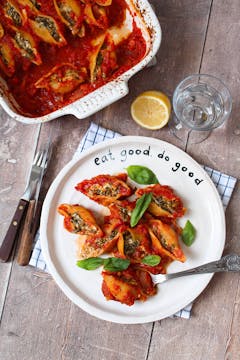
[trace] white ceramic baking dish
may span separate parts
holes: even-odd
[[[5,111],[13,118],[17,121],[27,124],[35,124],[52,120],[61,116],[71,114],[80,119],[86,118],[123,97],[129,93],[128,82],[131,77],[142,69],[151,62],[158,50],[161,42],[162,34],[160,25],[151,5],[149,4],[147,0],[126,0],[132,16],[136,22],[137,26],[141,29],[142,33],[147,45],[146,53],[143,59],[137,64],[114,80],[109,82],[101,87],[95,90],[87,95],[72,103],[44,116],[38,117],[29,117],[21,115],[17,112],[18,106],[16,102],[7,89],[7,84],[0,78],[1,87],[0,104]]]

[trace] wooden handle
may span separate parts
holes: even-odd
[[[33,240],[34,234],[32,226],[33,224],[33,220],[35,209],[36,200],[30,200],[25,220],[21,237],[20,244],[18,251],[18,254],[17,261],[19,265],[24,266],[28,264],[30,256],[32,249]]]
[[[6,262],[9,258],[12,251],[13,246],[21,224],[21,221],[24,215],[28,205],[28,201],[21,199],[18,204],[17,208],[11,222],[6,235],[2,243],[0,250],[0,259],[2,262]]]

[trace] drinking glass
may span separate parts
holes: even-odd
[[[232,99],[229,91],[223,82],[219,79],[213,76],[204,74],[194,74],[181,81],[175,90],[173,96],[173,106],[174,114],[169,124],[170,130],[177,138],[185,142],[192,143],[199,143],[206,139],[212,130],[220,126],[229,118],[232,107]]]

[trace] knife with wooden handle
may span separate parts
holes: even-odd
[[[17,235],[20,228],[21,222],[25,214],[26,210],[28,206],[28,201],[24,199],[20,199],[20,200],[17,207],[9,227],[0,249],[0,260],[5,263],[8,259],[10,255]]]
[[[19,232],[20,226],[23,219],[30,200],[33,194],[36,190],[36,186],[39,179],[42,176],[40,167],[37,165],[36,156],[36,152],[38,145],[41,129],[41,124],[38,125],[38,127],[34,147],[34,155],[30,173],[28,179],[26,188],[19,202],[11,222],[5,237],[0,248],[0,261],[4,262],[8,261],[10,256],[16,239]]]
[[[34,199],[30,200],[29,205],[24,223],[18,251],[17,261],[19,265],[24,266],[28,264],[30,259],[31,254],[35,236],[40,224],[40,219],[42,206],[42,202],[39,199],[40,192],[42,184],[43,177],[46,171],[49,161],[51,154],[51,148],[50,143],[51,135],[46,146],[43,160],[45,164],[34,195]]]
[[[35,207],[36,203],[35,199],[31,200],[30,200],[25,219],[23,227],[20,245],[18,252],[18,255],[17,260],[18,264],[24,266],[28,264],[30,256],[32,250],[33,238],[35,234],[33,232],[33,220],[35,212]]]

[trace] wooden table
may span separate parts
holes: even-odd
[[[21,267],[14,261],[0,265],[0,312],[1,316],[0,337],[0,358],[4,360],[88,360],[119,359],[157,360],[162,359],[201,360],[234,360],[239,359],[240,349],[239,323],[240,319],[240,281],[239,274],[217,274],[194,303],[191,319],[169,319],[141,325],[120,325],[99,320],[84,312],[68,300],[49,275],[28,267]],[[206,141],[198,145],[186,145],[185,150],[199,162],[236,177],[240,176],[240,164],[239,85],[240,11],[239,0],[184,0],[152,0],[163,31],[163,40],[157,56],[157,66],[140,71],[129,83],[130,93],[124,98],[91,117],[81,121],[69,115],[45,125],[54,129],[56,139],[53,160],[47,173],[44,186],[46,190],[58,172],[71,158],[82,136],[88,128],[91,121],[126,135],[143,135],[165,140],[183,148],[182,144],[169,134],[167,128],[157,131],[149,131],[139,127],[132,121],[129,110],[133,98],[143,91],[151,89],[161,90],[171,96],[178,82],[191,73],[208,73],[221,78],[228,86],[232,94],[234,102],[232,116],[224,126],[214,131]],[[37,126],[26,126],[13,120],[1,110],[1,176],[0,180],[1,240],[5,234],[18,199],[23,191],[30,162],[33,155],[33,140],[37,130]],[[240,254],[240,221],[239,214],[240,190],[238,184],[226,213],[227,229],[225,253],[235,252]]]

